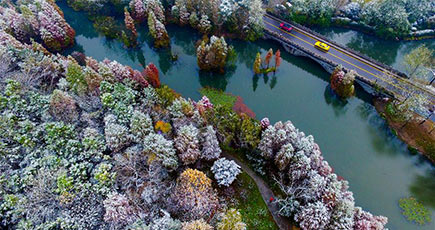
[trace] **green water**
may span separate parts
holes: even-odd
[[[407,222],[401,214],[397,202],[401,197],[414,196],[420,200],[433,211],[433,217],[435,221],[435,168],[425,159],[417,155],[411,155],[404,144],[392,135],[385,123],[376,112],[371,103],[371,97],[358,88],[357,97],[351,99],[346,103],[342,103],[332,95],[328,86],[329,75],[317,64],[309,59],[292,56],[282,51],[282,64],[275,76],[254,78],[252,68],[256,53],[260,51],[263,55],[270,48],[276,49],[280,48],[277,44],[269,41],[260,41],[252,43],[239,41],[228,41],[236,49],[238,56],[235,66],[224,75],[200,73],[196,63],[194,44],[201,36],[187,27],[168,26],[168,31],[171,38],[171,51],[179,55],[179,60],[174,63],[170,62],[169,50],[154,50],[151,46],[152,42],[144,25],[139,27],[141,48],[135,49],[126,49],[120,42],[106,39],[96,32],[84,14],[72,11],[64,3],[60,3],[67,20],[77,32],[75,47],[67,52],[78,50],[99,60],[112,59],[139,69],[146,63],[154,62],[161,71],[161,81],[185,96],[196,100],[201,97],[197,90],[208,85],[242,97],[244,101],[256,114],[259,119],[268,116],[272,122],[280,120],[290,120],[300,129],[308,134],[312,134],[321,148],[325,158],[339,175],[348,180],[357,204],[372,213],[389,217],[389,229],[434,229],[435,222],[423,227]],[[416,42],[389,43],[376,45],[379,40],[355,32],[343,30],[320,31],[342,43],[361,47],[360,51],[396,67],[407,50],[417,45]],[[380,51],[381,46],[386,51]]]

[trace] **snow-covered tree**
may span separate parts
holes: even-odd
[[[176,152],[173,146],[173,142],[170,140],[166,140],[162,135],[158,134],[151,133],[144,138],[143,142],[144,152],[147,153],[154,154],[162,163],[162,165],[171,170],[175,170],[178,166],[178,159],[176,153]]]
[[[322,202],[318,201],[314,203],[309,203],[306,205],[301,207],[301,211],[295,215],[295,219],[303,230],[314,230],[325,229],[330,220],[330,213],[327,209]]]
[[[113,114],[109,114],[104,118],[105,126],[105,137],[107,145],[112,151],[118,151],[129,144],[131,139],[131,137],[128,131],[128,128],[124,126],[117,123],[117,119]]]
[[[231,185],[234,180],[236,179],[237,175],[241,173],[240,166],[236,164],[233,160],[228,160],[225,158],[221,158],[218,160],[216,160],[211,168],[211,170],[214,174],[214,176],[217,181],[219,185],[222,185],[227,187]]]
[[[111,194],[110,194],[108,198],[104,201],[104,207],[105,209],[104,220],[115,224],[125,224],[133,220],[136,214],[133,207],[132,206],[129,202],[126,196],[121,194],[115,193]]]
[[[168,34],[164,25],[161,21],[157,19],[154,13],[150,11],[148,15],[148,25],[150,33],[154,39],[154,46],[157,48],[168,47],[170,43],[169,35]]]
[[[201,152],[201,159],[210,160],[218,159],[222,151],[219,145],[218,138],[217,140],[216,132],[213,127],[214,126],[208,126],[203,129],[205,130],[201,132],[201,139],[200,137],[202,149]]]
[[[135,110],[132,115],[130,123],[130,131],[135,141],[139,143],[146,136],[154,131],[153,127],[152,120],[148,114],[145,114],[137,110]]]
[[[212,210],[214,210],[218,205],[218,201],[217,196],[211,185],[211,181],[203,172],[190,168],[183,171],[177,180],[176,186],[171,196],[172,201],[175,206],[175,211],[181,215],[185,219],[195,219],[204,218],[211,214]]]
[[[214,70],[223,71],[226,63],[229,50],[230,47],[228,46],[223,37],[219,38],[213,35],[210,39],[206,39],[202,41],[200,46],[198,46],[197,51],[197,59],[198,65],[201,70],[208,70],[206,71]]]
[[[181,161],[185,164],[192,164],[197,161],[201,154],[199,147],[199,141],[198,137],[199,131],[197,128],[192,125],[183,126],[177,130],[177,136],[174,141],[175,141],[175,146],[179,153],[179,157]]]

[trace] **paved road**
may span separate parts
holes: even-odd
[[[435,105],[435,95],[427,90],[411,83],[407,80],[394,74],[371,62],[360,57],[355,54],[349,52],[343,48],[332,44],[300,28],[293,26],[293,29],[290,33],[279,28],[279,24],[284,21],[269,15],[265,15],[264,18],[265,29],[271,31],[279,33],[286,38],[304,48],[338,64],[340,64],[347,69],[352,69],[356,71],[359,76],[371,81],[375,81],[380,85],[392,92],[396,95],[397,99],[402,100],[412,94],[417,93],[426,94],[431,101],[432,105]],[[320,51],[313,46],[316,41],[321,41],[331,46],[330,50],[327,52]]]

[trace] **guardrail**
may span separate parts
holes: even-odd
[[[295,43],[284,36],[283,35],[271,30],[265,28],[265,32],[270,35],[273,39],[286,44],[290,46],[292,46],[300,51],[305,53],[309,57],[317,59],[332,66],[332,67],[336,67],[340,65],[339,64],[326,58],[315,53]],[[394,92],[378,84],[376,80],[374,81],[366,78],[357,74],[357,80],[370,86],[376,91],[380,94],[393,98],[398,98]],[[344,72],[350,71],[349,70],[343,67]]]
[[[288,22],[280,18],[276,15],[268,12],[266,15],[277,20],[292,24],[293,25],[300,30],[304,31],[317,38],[335,46],[336,47],[341,49],[362,59],[360,59],[360,60],[374,64],[399,76],[406,79],[408,78],[406,74],[376,60],[363,54],[359,53],[359,52],[349,48],[330,40],[323,35],[319,34],[318,32],[314,31],[309,28],[297,23],[293,22]]]
[[[321,40],[333,45],[334,47],[346,52],[354,57],[367,64],[376,65],[379,69],[386,70],[386,76],[389,73],[393,74],[396,79],[427,93],[434,99],[435,97],[433,93],[419,85],[416,84],[409,80],[406,74],[376,60],[347,47],[342,46],[342,45],[330,40],[324,36],[300,24],[293,22],[288,22],[280,18],[276,15],[269,12],[265,15],[275,20],[285,22],[293,25],[297,29],[306,33],[309,34],[319,40]]]

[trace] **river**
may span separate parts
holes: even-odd
[[[96,32],[84,13],[74,11],[62,1],[58,3],[64,12],[67,21],[76,31],[76,45],[65,53],[77,50],[102,61],[105,57],[141,70],[141,66],[152,61],[161,71],[161,81],[183,95],[196,100],[200,98],[199,89],[206,86],[211,86],[242,97],[246,105],[254,111],[259,119],[267,116],[273,122],[281,120],[290,120],[301,130],[308,134],[312,134],[319,145],[325,158],[339,175],[348,180],[357,205],[377,215],[383,215],[389,218],[388,229],[435,229],[435,167],[420,155],[413,155],[407,150],[407,146],[393,135],[382,118],[376,112],[371,102],[371,96],[364,92],[361,88],[357,88],[357,95],[344,103],[336,98],[331,92],[329,86],[329,74],[324,71],[321,66],[307,58],[296,57],[281,51],[283,60],[278,72],[267,77],[254,77],[252,68],[256,53],[261,52],[263,57],[269,48],[284,50],[277,43],[269,41],[248,42],[228,39],[229,44],[233,45],[238,55],[235,66],[224,75],[201,73],[197,66],[194,45],[202,36],[190,28],[171,25],[167,27],[171,40],[171,50],[180,57],[174,64],[170,60],[170,52],[166,50],[156,50],[152,48],[152,42],[145,25],[137,26],[140,36],[140,47],[135,49],[126,49],[120,41],[106,39]],[[407,42],[397,42],[385,41],[347,29],[316,29],[320,33],[371,57],[402,70],[401,61],[405,53],[423,42],[433,47],[435,43],[431,41]],[[414,196],[432,210],[432,223],[421,227],[408,221],[402,216],[398,203],[399,198]]]

